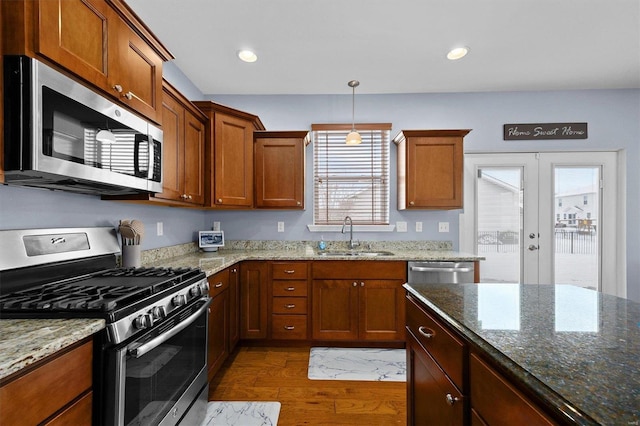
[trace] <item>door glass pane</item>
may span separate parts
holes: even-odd
[[[480,270],[482,282],[507,282],[520,283],[522,275],[521,270],[522,261],[521,248],[523,221],[523,202],[522,167],[483,167],[478,169],[476,186],[477,190],[477,253],[487,259],[482,264]]]
[[[554,283],[567,283],[597,290],[599,289],[599,241],[600,193],[599,189],[600,175],[600,167],[594,166],[586,167],[554,167],[555,192],[554,197]]]

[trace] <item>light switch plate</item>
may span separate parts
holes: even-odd
[[[439,222],[438,225],[438,232],[444,233],[445,232],[449,232],[449,222]]]
[[[423,230],[423,223],[421,222],[416,222],[415,225],[415,231],[418,232],[422,232]]]
[[[403,222],[396,222],[396,228],[397,232],[407,232],[407,222],[401,221]]]
[[[284,222],[279,221],[278,224],[278,229],[277,227],[278,232],[284,232]]]
[[[213,224],[213,229],[214,231],[218,231],[222,230],[220,228],[220,222],[218,221],[214,221]]]
[[[157,222],[157,236],[163,236],[163,222]]]

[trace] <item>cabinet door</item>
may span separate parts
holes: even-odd
[[[405,303],[404,290],[402,286],[403,282],[396,280],[368,280],[360,281],[359,296],[359,338],[362,340],[405,341],[405,333],[404,320],[405,316]]]
[[[214,148],[214,181],[213,206],[222,206],[251,207],[253,202],[253,130],[252,125],[249,121],[221,113],[215,113]]]
[[[185,109],[184,132],[184,191],[185,201],[203,206],[205,197],[204,184],[204,165],[205,143],[205,135],[204,124],[193,114],[189,111]]]
[[[212,299],[209,316],[209,335],[208,352],[207,356],[208,360],[208,381],[211,381],[215,374],[220,368],[229,354],[228,343],[229,291],[230,290],[226,289]]]
[[[229,267],[229,348],[230,354],[234,350],[240,338],[240,319],[239,315],[240,301],[240,286],[239,282],[240,274],[237,266]]]
[[[248,261],[242,263],[240,269],[241,273],[240,282],[240,325],[241,323],[240,336],[243,339],[264,339],[267,337],[268,319],[268,263],[259,261]]]
[[[160,123],[162,118],[160,110],[162,99],[162,60],[146,42],[139,36],[122,20],[112,11],[111,21],[118,24],[117,43],[112,43],[109,50],[109,87],[119,93],[120,99],[141,114],[156,122]]]
[[[463,172],[463,139],[459,137],[409,137],[407,143],[407,151],[406,190],[407,208],[462,208],[463,204],[462,184]]]
[[[300,137],[269,137],[255,136],[255,166],[256,208],[283,208],[304,209],[304,140]]]
[[[312,338],[316,340],[358,340],[358,296],[359,282],[352,280],[314,280],[312,292]]]
[[[110,8],[104,0],[42,0],[37,2],[38,12],[37,30],[35,48],[36,52],[59,64],[70,71],[95,84],[104,89],[108,87],[107,80],[109,72],[109,56],[107,51],[108,47],[115,39],[114,27],[110,23],[111,15],[109,15]]]
[[[182,161],[184,145],[183,133],[184,125],[184,109],[181,104],[168,93],[164,93],[162,102],[163,142],[162,158],[163,170],[163,192],[154,195],[158,198],[173,200],[182,200],[182,177],[184,174],[184,162]]]
[[[407,425],[464,425],[464,406],[465,402],[462,395],[433,360],[428,353],[410,334],[407,343],[407,381],[408,385],[407,402]]]

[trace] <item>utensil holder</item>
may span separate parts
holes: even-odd
[[[122,266],[125,267],[136,267],[136,268],[141,266],[141,256],[140,245],[124,245],[122,248]]]

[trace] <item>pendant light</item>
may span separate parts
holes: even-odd
[[[360,83],[356,80],[352,80],[348,82],[348,86],[352,88],[352,127],[351,131],[347,136],[345,143],[348,145],[359,145],[362,141],[361,135],[356,131],[355,126],[355,89]]]

